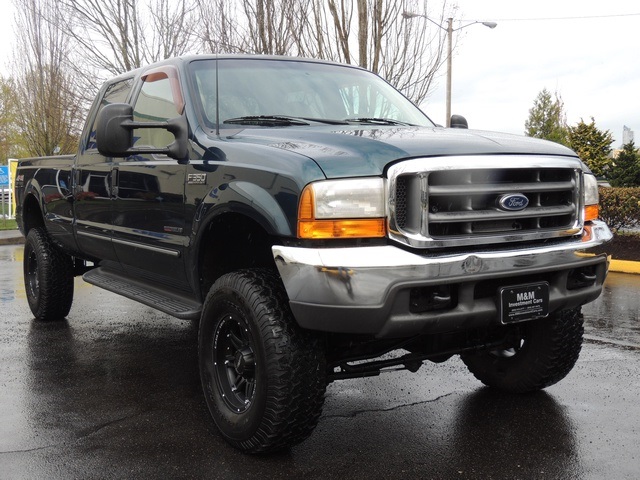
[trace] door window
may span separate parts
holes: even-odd
[[[87,142],[85,150],[93,150],[97,149],[96,138],[96,121],[98,114],[102,108],[106,105],[114,103],[125,103],[132,88],[133,80],[130,78],[113,83],[108,86],[102,98],[95,114],[93,122]]]
[[[172,71],[166,72],[149,73],[144,79],[142,87],[134,106],[134,121],[143,122],[157,122],[166,121],[181,115],[183,107],[177,76]],[[134,131],[134,147],[148,147],[163,148],[175,141],[173,134],[163,129],[157,128],[141,128]]]

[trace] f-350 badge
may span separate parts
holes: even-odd
[[[191,173],[193,174],[188,174],[187,183],[187,184],[192,185],[202,185],[206,184],[207,177],[207,173]]]

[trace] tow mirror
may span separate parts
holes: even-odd
[[[184,115],[166,121],[154,122],[139,122],[133,120],[133,108],[130,104],[115,103],[104,106],[98,115],[96,129],[96,139],[98,150],[102,155],[109,157],[124,157],[137,154],[164,154],[175,159],[180,163],[188,163],[188,125]],[[133,130],[141,128],[155,128],[167,130],[174,135],[175,141],[163,148],[147,147],[133,147]]]

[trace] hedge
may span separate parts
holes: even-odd
[[[600,201],[600,219],[607,223],[610,228],[615,232],[624,229],[632,228],[640,226],[640,187],[626,188],[611,188],[599,187]]]

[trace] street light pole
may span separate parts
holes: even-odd
[[[496,27],[498,23],[492,22],[485,22],[475,21],[454,29],[453,26],[453,18],[449,17],[447,20],[447,28],[444,27],[427,16],[423,14],[404,11],[402,14],[403,18],[408,19],[419,17],[424,18],[441,29],[447,32],[447,72],[446,95],[446,126],[450,128],[451,116],[452,79],[452,44],[453,32],[457,31],[472,25],[479,23],[487,27],[492,29]]]
[[[447,31],[447,36],[448,38],[447,42],[448,46],[447,67],[446,99],[446,127],[449,128],[451,121],[451,107],[452,85],[452,48],[453,26],[453,18],[449,16],[448,20]]]

